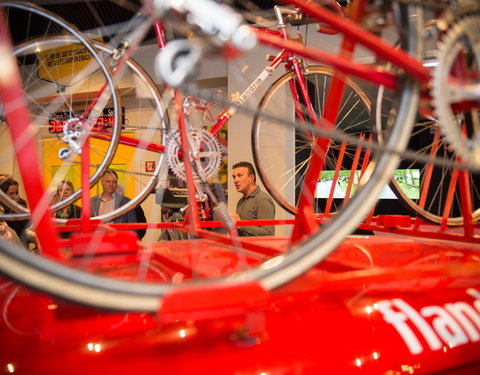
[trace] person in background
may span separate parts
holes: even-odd
[[[269,195],[261,190],[256,183],[256,176],[254,168],[252,164],[245,161],[234,164],[232,170],[232,174],[233,180],[236,190],[243,195],[238,202],[236,208],[236,214],[231,216],[236,220],[273,220],[275,217],[275,207],[273,201]],[[272,225],[267,226],[248,226],[238,227],[240,236],[265,236],[274,235],[276,228]]]
[[[16,233],[12,228],[10,228],[6,222],[2,220],[0,220],[0,237],[7,241],[8,242],[12,243],[21,247],[23,247],[23,245]],[[4,209],[1,205],[0,208],[0,214],[4,214]]]
[[[6,222],[11,229],[13,229],[24,245],[24,246],[28,248],[30,243],[36,243],[35,237],[33,231],[28,229],[30,225],[29,220],[7,220]],[[27,208],[27,204],[25,200],[19,196],[19,184],[16,180],[9,176],[0,180],[0,188],[11,200],[24,207]],[[0,202],[5,214],[15,213],[12,210],[4,204]]]
[[[118,174],[113,169],[107,169],[102,176],[101,181],[100,180],[104,192],[91,198],[91,217],[102,216],[128,203],[130,199],[123,195],[117,193],[118,185]],[[135,223],[139,222],[137,215],[141,215],[141,212],[137,212],[136,208],[118,217],[113,220],[112,223]],[[142,235],[141,230],[136,232],[138,236]]]
[[[19,196],[19,184],[16,180],[9,176],[2,174],[0,181],[0,187],[5,194],[13,201],[27,208],[27,204],[25,200]]]
[[[137,205],[135,209],[136,218],[138,223],[145,223],[147,222],[143,208],[142,209],[141,205]],[[140,241],[144,237],[146,233],[146,229],[137,229],[136,232],[139,239]]]
[[[55,193],[53,196],[53,202],[58,202],[66,199],[73,194],[75,190],[72,182],[68,180],[62,180],[58,185]],[[81,217],[81,208],[73,203],[54,212],[54,217],[58,219],[66,219],[64,220],[73,219],[77,219]],[[61,232],[60,235],[63,238],[68,238],[71,236],[71,232]]]
[[[64,219],[72,219],[81,217],[81,208],[73,203],[61,209],[60,209],[55,212],[55,218]],[[54,199],[58,202],[66,199],[72,195],[75,190],[72,182],[68,180],[64,180],[59,183]]]

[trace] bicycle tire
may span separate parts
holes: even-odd
[[[122,93],[122,104],[128,123],[122,133],[122,138],[118,141],[119,147],[133,148],[133,154],[122,156],[119,148],[112,159],[115,164],[122,164],[126,167],[116,171],[122,178],[122,173],[125,177],[123,186],[135,186],[134,194],[125,193],[131,198],[128,203],[104,215],[92,218],[104,221],[112,220],[131,210],[144,201],[147,196],[156,188],[160,176],[165,180],[166,168],[166,159],[163,150],[169,131],[170,123],[167,112],[164,107],[163,98],[154,82],[148,74],[131,56],[123,62],[124,66],[122,73],[114,75],[118,90]],[[109,45],[101,42],[93,41],[94,47],[101,53],[106,62],[113,62],[116,49]],[[130,87],[119,87],[120,79],[133,83]],[[147,160],[153,165],[148,172],[145,167],[139,163]],[[134,132],[131,137],[123,137],[124,132]],[[129,145],[129,142],[138,142],[135,146]]]
[[[155,313],[160,311],[164,297],[181,289],[191,288],[194,293],[201,293],[202,286],[207,288],[216,282],[221,287],[255,282],[265,290],[275,289],[301,275],[329,255],[358,225],[368,212],[388,179],[388,175],[395,167],[398,161],[398,154],[406,145],[410,132],[410,127],[416,112],[416,105],[418,101],[418,84],[411,78],[404,83],[396,125],[392,131],[392,137],[386,145],[391,152],[381,153],[371,177],[334,218],[304,242],[300,242],[290,247],[287,253],[270,259],[260,267],[249,269],[244,272],[222,277],[216,280],[208,280],[189,282],[179,285],[172,284],[154,285],[144,282],[130,282],[99,277],[80,270],[72,269],[49,259],[22,252],[0,240],[0,268],[1,272],[14,279],[45,292],[82,303],[99,307],[128,311],[149,311]],[[411,15],[417,12],[417,7],[406,5],[401,7],[401,17],[404,27],[409,33],[411,39],[408,50],[412,55],[417,56],[417,44],[421,31],[411,19]]]
[[[469,215],[474,223],[480,219],[480,175],[472,171],[466,171],[467,176],[466,182],[469,186],[468,190],[462,192],[457,174],[459,171],[447,164],[456,162],[457,154],[449,144],[435,119],[430,119],[418,117],[413,127],[408,147],[410,154],[408,159],[402,159],[398,168],[405,173],[405,177],[400,175],[390,181],[389,185],[402,205],[412,214],[434,224],[444,224],[448,226],[457,227],[464,225],[464,215]],[[377,96],[376,115],[383,124],[390,121],[389,101],[393,100],[380,89]],[[471,212],[464,213],[463,203],[467,198],[471,201]],[[445,164],[435,163],[435,159],[442,160]],[[431,162],[422,161],[427,157],[431,158]]]
[[[253,123],[251,136],[252,144],[252,151],[257,171],[266,189],[279,205],[292,214],[297,213],[297,204],[299,197],[298,187],[303,184],[305,170],[303,166],[309,163],[312,139],[304,133],[300,127],[295,128],[294,139],[286,141],[280,137],[283,126],[261,116],[255,116]],[[370,134],[370,118],[371,104],[365,92],[351,78],[344,78],[345,88],[336,122],[335,129],[340,130],[350,136],[357,137],[361,134]],[[292,71],[284,74],[271,85],[261,100],[259,107],[259,113],[277,113],[282,110],[277,107],[279,103],[287,108],[291,109],[291,117],[294,117],[294,105],[290,103],[289,85],[296,80],[296,74]],[[319,66],[308,66],[304,71],[305,80],[310,84],[309,93],[318,117],[322,117],[327,92],[335,72],[331,69]],[[345,148],[341,149],[342,144],[332,139],[325,157],[325,167],[321,175],[324,180],[326,174],[335,170],[338,160],[342,159],[342,174],[347,176],[352,166],[357,146],[345,144]],[[285,173],[278,173],[278,167],[279,155],[290,155],[293,162],[285,169]],[[328,199],[328,195],[320,198]]]
[[[69,137],[72,143],[66,149],[81,147],[83,140],[76,143],[75,139],[88,138],[89,130],[85,130],[85,124],[96,120],[103,113],[105,102],[110,104],[112,116],[111,131],[109,131],[110,142],[106,146],[95,168],[90,168],[89,185],[93,186],[100,178],[111,162],[117,147],[121,131],[120,101],[114,80],[108,67],[88,38],[72,25],[53,13],[35,5],[23,2],[1,2],[0,7],[13,19],[20,16],[35,23],[37,34],[40,29],[44,36],[31,40],[29,33],[25,37],[25,42],[15,45],[13,55],[25,65],[34,57],[37,68],[38,75],[23,74],[23,89],[29,98],[29,108],[32,115],[32,123],[36,128],[37,135],[45,145],[47,127],[52,116],[65,113],[67,117],[65,122],[87,113],[87,117],[81,121],[83,130],[70,131]],[[79,99],[73,88],[88,85],[93,75],[97,80],[96,85],[104,86],[103,96],[98,98],[94,108],[89,108],[93,98]],[[1,215],[4,220],[22,220],[30,218],[30,213],[0,191],[0,199],[9,207],[13,206],[16,213]],[[80,153],[78,149],[72,152],[73,160],[66,164],[59,156],[54,156],[56,165],[63,175],[68,175],[68,165],[79,165]],[[81,197],[82,189],[78,189],[72,196],[51,206],[53,210],[64,208]],[[75,56],[61,55],[70,52],[77,53],[87,62],[79,69],[72,67]],[[58,183],[66,177],[52,172],[52,177],[48,179],[52,183],[47,190],[55,190]],[[52,149],[57,154],[60,142],[56,141]],[[48,87],[44,86],[39,87],[39,81],[50,82]],[[56,135],[60,138],[64,133],[64,127]],[[45,146],[44,155],[38,157],[45,162]],[[7,151],[14,148],[12,141],[12,146],[4,149]],[[60,34],[63,29],[65,34]]]

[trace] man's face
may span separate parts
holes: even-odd
[[[10,185],[6,193],[8,197],[14,201],[18,201],[19,195],[19,189],[18,185]]]
[[[248,175],[248,168],[244,167],[239,167],[232,170],[232,174],[233,180],[236,190],[244,195],[248,193],[251,186],[254,182],[254,175],[252,174]]]
[[[101,181],[102,186],[104,191],[105,192],[111,195],[112,195],[116,192],[118,184],[118,182],[115,176],[109,173],[105,174]]]

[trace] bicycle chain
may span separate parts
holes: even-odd
[[[193,171],[193,177],[195,182],[204,182],[216,175],[220,166],[222,157],[222,148],[215,136],[203,129],[190,129],[190,136],[192,141],[190,153],[192,157]],[[169,137],[166,146],[166,157],[169,168],[173,172],[175,176],[183,181],[186,181],[186,175],[184,159],[187,156],[180,156],[181,150],[180,133],[176,129]]]

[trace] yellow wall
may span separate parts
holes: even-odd
[[[51,186],[51,181],[57,173],[61,174],[59,179],[66,179],[71,181],[77,190],[81,185],[80,178],[81,174],[80,155],[76,158],[74,163],[63,162],[58,156],[58,151],[66,145],[55,137],[47,137],[43,139],[43,174],[45,186]],[[131,197],[135,196],[135,180],[126,173],[118,172],[118,170],[131,170],[135,150],[132,146],[119,145],[116,152],[110,167],[116,170],[119,175],[119,184],[124,188],[126,196]],[[91,173],[94,172],[94,165],[100,165],[103,153],[98,150],[105,150],[108,146],[107,141],[96,139],[90,139],[90,155]],[[99,183],[91,187],[90,196],[98,195],[101,191],[101,185]],[[122,135],[133,136],[133,133],[125,133]],[[138,166],[133,166],[133,168],[138,168]]]

